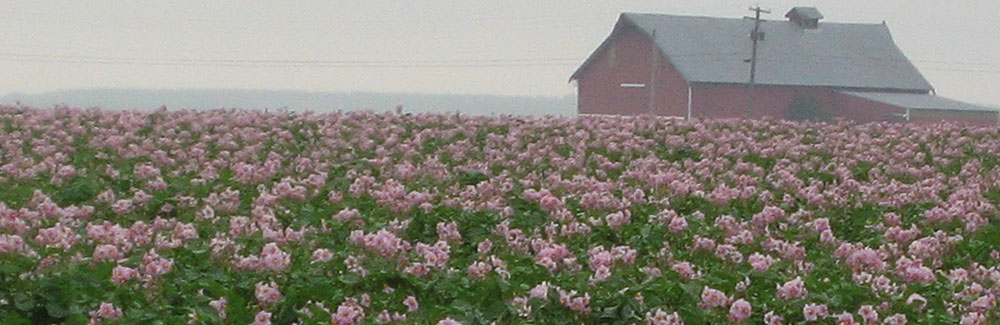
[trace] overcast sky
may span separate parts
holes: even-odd
[[[796,5],[816,6],[825,16],[825,21],[879,23],[886,20],[897,44],[942,95],[971,102],[1000,105],[1000,21],[1000,1],[986,0],[940,1],[936,0],[734,1],[710,0],[688,1],[574,1],[522,0],[403,1],[399,0],[327,1],[113,1],[2,1],[0,20],[0,94],[82,88],[232,88],[519,95],[563,96],[576,93],[574,86],[566,83],[569,76],[609,33],[620,12],[643,12],[728,17],[748,16],[747,6],[757,3],[773,11],[764,18],[780,20],[787,10]]]

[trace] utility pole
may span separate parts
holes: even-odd
[[[756,15],[752,18],[754,21],[754,28],[750,36],[752,40],[752,52],[751,57],[749,60],[750,65],[749,80],[749,87],[750,93],[749,97],[748,110],[746,114],[748,117],[752,117],[755,110],[755,92],[756,88],[755,81],[756,66],[757,60],[758,42],[761,40],[763,33],[760,33],[761,13],[770,13],[770,11],[763,9],[758,6],[749,8],[750,11],[754,11]]]
[[[658,55],[659,57],[658,46],[655,42],[656,36],[656,32],[655,28],[652,32],[652,40],[653,40],[651,56],[650,61],[651,59],[650,79],[648,83],[648,87],[650,95],[649,101],[649,105],[648,110],[650,115],[656,115],[655,97],[656,95],[656,72],[659,68]]]

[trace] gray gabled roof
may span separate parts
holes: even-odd
[[[756,79],[757,84],[779,85],[822,86],[863,89],[880,89],[927,92],[933,88],[894,43],[887,27],[883,24],[820,23],[819,29],[804,29],[789,20],[761,22],[761,31],[765,33],[764,40],[759,43]],[[655,42],[668,60],[689,83],[749,83],[749,59],[751,55],[751,32],[754,22],[749,19],[702,17],[653,14],[623,13],[615,29],[634,26],[649,37],[655,34]],[[596,51],[576,72],[571,79],[577,79],[596,56]]]
[[[950,110],[973,111],[998,111],[998,109],[972,104],[928,94],[903,93],[869,92],[841,91],[841,93],[878,102],[900,107],[918,110]]]

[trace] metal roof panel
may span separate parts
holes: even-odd
[[[894,43],[887,27],[882,24],[821,23],[818,29],[804,29],[791,21],[762,21],[761,31],[765,33],[764,40],[759,43],[756,77],[757,84],[774,85],[793,85],[928,91],[934,89]],[[754,24],[753,20],[745,19],[630,13],[625,13],[620,16],[650,36],[655,32],[655,42],[664,54],[684,77],[690,82],[729,83],[749,83],[750,34]]]
[[[998,111],[998,109],[967,103],[930,94],[901,93],[873,92],[840,91],[845,94],[895,106],[918,110],[950,110],[973,111]]]

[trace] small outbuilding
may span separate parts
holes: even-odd
[[[807,119],[822,120],[845,118],[860,121],[934,122],[942,120],[981,125],[996,125],[1000,119],[998,110],[936,96],[931,85],[895,44],[886,24],[835,23],[822,21],[823,15],[814,7],[795,7],[785,15],[787,20],[759,21],[754,83],[749,82],[755,19],[705,17],[658,14],[623,13],[606,39],[570,77],[578,85],[578,114],[639,115],[646,114],[692,118],[772,117],[801,120]]]

